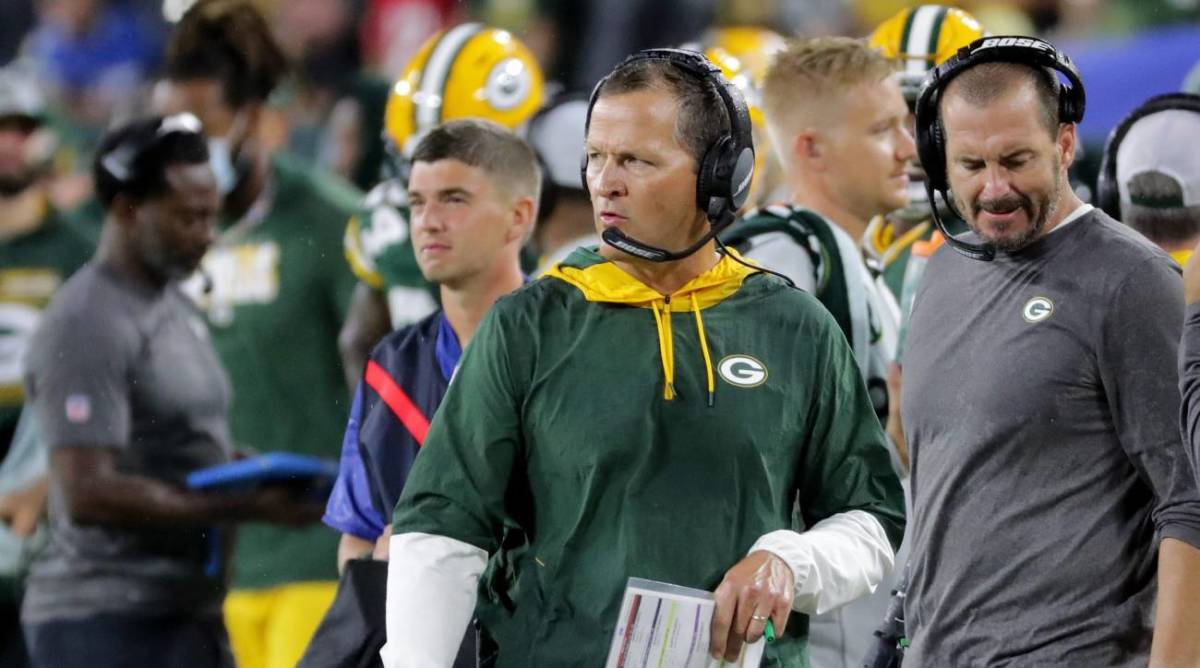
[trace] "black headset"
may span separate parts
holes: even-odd
[[[956,250],[973,259],[989,261],[995,257],[995,248],[989,244],[973,244],[960,240],[950,233],[938,212],[934,193],[940,193],[947,206],[957,214],[949,189],[943,131],[939,117],[940,96],[950,81],[967,69],[988,62],[1014,63],[1043,68],[1063,74],[1069,84],[1059,84],[1058,99],[1058,117],[1060,123],[1079,123],[1083,118],[1086,105],[1085,91],[1080,74],[1068,56],[1044,40],[1021,36],[987,36],[959,49],[957,54],[932,70],[927,74],[916,104],[916,142],[919,159],[926,173],[925,186],[931,206],[933,219],[948,243]]]
[[[1115,219],[1121,219],[1119,186],[1116,173],[1118,151],[1127,133],[1136,122],[1150,115],[1164,111],[1173,110],[1191,111],[1200,114],[1200,95],[1178,92],[1153,96],[1126,116],[1110,133],[1105,143],[1097,185],[1097,203],[1104,212]]]
[[[198,118],[191,113],[184,112],[173,115],[153,119],[153,124],[141,131],[133,133],[119,142],[100,158],[100,164],[106,173],[119,183],[127,186],[137,181],[141,176],[138,163],[147,152],[158,145],[168,137],[177,134],[189,134],[203,136],[203,128]]]
[[[688,248],[678,251],[657,248],[632,239],[616,228],[607,228],[601,235],[603,240],[613,247],[640,258],[658,262],[679,260],[694,253],[732,223],[749,194],[755,159],[748,107],[740,91],[726,80],[719,68],[700,53],[679,49],[660,48],[644,50],[629,56],[615,68],[614,72],[620,71],[634,63],[645,60],[666,61],[704,82],[717,92],[725,106],[730,123],[730,129],[707,148],[700,163],[697,178],[697,205],[709,218],[711,229],[703,238]],[[592,111],[602,88],[613,74],[609,74],[596,85],[589,98],[585,137],[589,128]],[[589,190],[587,182],[587,157],[586,151],[581,166],[581,180],[585,191]]]

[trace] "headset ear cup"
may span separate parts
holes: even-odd
[[[755,169],[755,155],[752,148],[744,147],[734,159],[732,172],[729,179],[730,187],[730,206],[733,211],[739,211],[745,204],[749,196]]]
[[[943,190],[948,189],[948,181],[946,171],[946,163],[944,134],[940,118],[935,118],[929,130],[930,148],[929,164],[925,165],[926,177],[937,189]]]
[[[1076,112],[1073,95],[1070,88],[1064,85],[1060,85],[1059,90],[1059,121],[1062,123],[1072,123],[1076,122]]]
[[[727,194],[722,192],[722,180],[728,186],[727,179],[722,179],[719,172],[724,154],[728,152],[729,137],[723,137],[714,144],[709,146],[700,162],[697,174],[697,204],[701,210],[706,212],[712,221],[715,200],[727,200]]]

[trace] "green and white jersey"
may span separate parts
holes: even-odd
[[[800,288],[815,296],[831,313],[851,344],[863,378],[867,385],[874,407],[882,422],[893,408],[888,406],[887,383],[888,365],[896,359],[900,317],[899,306],[882,278],[868,268],[862,252],[852,238],[835,224],[811,210],[789,205],[773,205],[749,211],[721,237],[725,242],[764,266],[787,276]]]
[[[25,352],[43,311],[53,295],[64,282],[91,257],[94,251],[92,244],[64,222],[57,212],[48,209],[43,222],[33,230],[20,236],[0,242],[0,436],[5,439],[11,436],[16,427],[24,399],[23,385]],[[0,444],[0,452],[8,448],[6,440]]]
[[[917,223],[899,235],[894,225],[884,216],[876,216],[870,222],[861,242],[864,255],[872,265],[882,276],[883,282],[897,302],[901,301],[905,277],[914,246],[920,242],[930,240],[935,230],[933,223],[928,220]]]
[[[391,179],[380,183],[367,194],[362,211],[350,219],[345,231],[344,246],[346,258],[357,277],[371,287],[385,293],[393,330],[418,322],[437,308],[437,288],[424,279],[416,262],[409,232],[409,211],[406,188],[399,180]]]
[[[267,191],[244,218],[224,227],[201,265],[210,282],[206,291],[203,276],[194,277],[186,287],[207,315],[213,342],[230,377],[234,395],[228,422],[237,447],[263,451],[287,451],[336,459],[339,455],[349,400],[336,341],[356,282],[340,252],[344,224],[361,203],[361,194],[341,180],[320,173],[284,154],[275,158]],[[263,587],[297,581],[337,579],[335,564],[337,534],[318,524],[304,530],[252,523],[239,529],[234,559],[234,587]]]
[[[580,249],[542,278],[496,303],[472,339],[409,477],[394,517],[395,534],[418,532],[449,537],[505,557],[516,580],[484,577],[476,610],[484,631],[498,644],[498,666],[596,666],[606,657],[627,579],[633,575],[712,591],[760,537],[780,529],[801,530],[839,513],[860,510],[878,520],[894,547],[903,530],[903,495],[851,351],[833,318],[811,297],[728,257],[667,298],[643,285],[590,249]],[[767,648],[764,666],[805,666],[806,619],[797,615],[777,642]],[[530,540],[523,551],[506,554],[500,545],[507,526],[521,527]]]

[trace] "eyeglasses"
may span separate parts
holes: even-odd
[[[102,157],[100,162],[104,169],[119,182],[128,183],[134,179],[134,163],[147,151],[171,135],[182,134],[203,135],[202,124],[196,116],[190,113],[185,112],[162,118],[153,134],[144,133],[130,138],[118,144]]]

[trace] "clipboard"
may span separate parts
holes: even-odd
[[[738,660],[730,662],[711,658],[708,653],[711,620],[715,603],[713,593],[667,583],[631,577],[628,582],[605,668],[630,668],[650,665],[665,668],[757,668],[761,663],[766,641],[761,638],[753,644],[745,645]]]
[[[324,496],[331,490],[338,473],[338,467],[335,462],[313,456],[282,452],[273,452],[198,470],[189,474],[186,479],[187,486],[192,489],[217,491],[224,490],[246,490],[270,483],[293,484],[310,489],[315,495]]]
[[[332,490],[339,469],[335,462],[311,456],[282,452],[274,452],[200,469],[189,474],[185,481],[188,488],[216,492],[248,491],[265,484],[283,484],[294,485],[318,499],[326,499]],[[207,535],[208,553],[204,566],[204,573],[209,577],[216,578],[220,576],[222,564],[222,528],[210,527]]]

